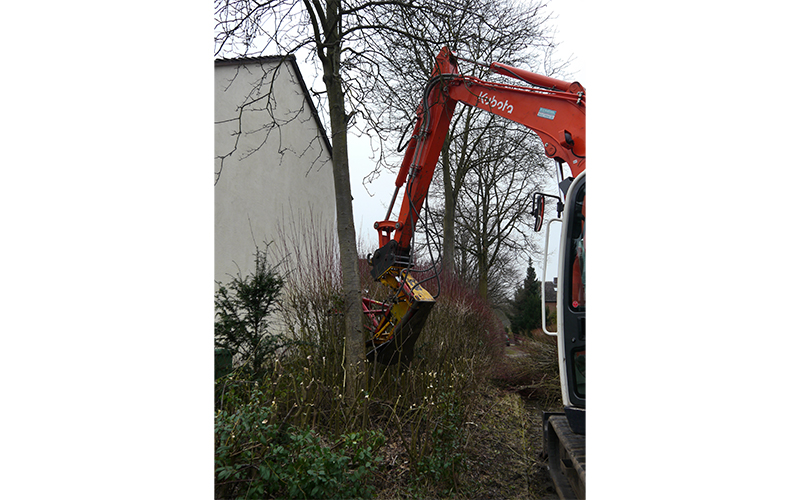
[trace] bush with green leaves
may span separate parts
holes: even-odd
[[[331,443],[311,429],[290,426],[280,419],[270,402],[272,395],[261,389],[261,384],[236,385],[233,374],[216,382],[228,386],[227,402],[217,411],[215,422],[215,498],[238,498],[251,499],[274,498],[361,498],[373,496],[374,489],[369,480],[381,460],[375,452],[385,442],[382,433],[374,431],[353,432],[340,435],[336,441]]]
[[[256,248],[255,259],[255,270],[244,278],[239,272],[226,286],[218,282],[219,287],[215,295],[215,346],[229,350],[236,358],[244,362],[244,368],[257,375],[263,372],[265,361],[271,358],[277,349],[285,344],[285,338],[279,334],[271,334],[269,330],[271,315],[278,305],[278,298],[285,282],[274,267],[268,264],[266,250]]]

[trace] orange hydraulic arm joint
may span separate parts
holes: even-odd
[[[492,71],[520,80],[527,85],[511,85],[485,81],[460,74],[456,56],[445,46],[436,58],[435,66],[418,109],[416,122],[395,182],[395,191],[384,220],[373,225],[379,234],[379,248],[369,259],[373,278],[397,290],[392,304],[383,304],[383,309],[373,309],[374,301],[365,300],[364,310],[373,322],[373,337],[368,357],[391,365],[399,359],[408,363],[413,352],[413,346],[430,309],[435,301],[407,272],[413,265],[411,254],[412,239],[452,118],[455,107],[458,102],[481,109],[529,127],[542,139],[546,155],[562,164],[567,163],[574,177],[585,169],[585,90],[578,82],[571,83],[547,77],[499,63],[488,65]],[[405,185],[404,197],[397,220],[389,220],[399,191]],[[396,349],[381,349],[391,343],[395,343]]]

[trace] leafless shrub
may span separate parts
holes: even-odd
[[[539,330],[534,333],[532,337],[516,347],[517,355],[505,358],[502,363],[495,366],[494,375],[495,380],[502,386],[518,392],[526,398],[538,400],[545,407],[557,405],[561,395],[558,362],[557,345],[555,337],[549,337]]]

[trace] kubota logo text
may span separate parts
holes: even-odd
[[[500,111],[504,111],[509,114],[513,113],[513,105],[508,103],[508,100],[502,101],[498,101],[494,95],[490,97],[487,92],[481,92],[478,97],[478,99],[491,108],[496,108]]]

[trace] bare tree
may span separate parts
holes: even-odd
[[[438,214],[432,219],[442,227],[432,231],[440,236],[442,265],[447,271],[461,268],[456,261],[456,248],[472,255],[472,262],[464,270],[476,269],[480,270],[479,289],[487,296],[489,275],[508,277],[508,269],[498,269],[494,274],[491,268],[503,262],[506,267],[514,267],[513,260],[507,256],[514,252],[533,253],[535,247],[523,245],[519,229],[523,225],[524,199],[546,168],[542,162],[543,154],[537,147],[539,140],[531,131],[502,120],[497,120],[474,108],[462,106],[457,109],[440,158],[440,165],[430,191]],[[563,64],[551,58],[555,45],[542,4],[522,4],[513,0],[470,0],[470,8],[441,15],[429,12],[399,12],[391,21],[399,30],[383,32],[371,42],[373,52],[391,51],[393,57],[383,69],[384,78],[391,84],[380,90],[377,106],[385,108],[399,131],[403,122],[410,122],[419,100],[421,90],[430,73],[430,62],[442,45],[446,45],[471,59],[490,61],[495,60],[545,73],[564,68]],[[456,231],[472,231],[478,229],[495,231],[495,236],[484,235],[468,245],[460,245]],[[480,220],[474,220],[478,213],[477,205],[468,210],[458,202],[465,187],[470,187],[471,202],[482,204],[484,211]],[[497,196],[498,190],[489,189],[493,184],[507,186],[505,179],[511,176],[519,183],[505,192],[502,200],[475,198],[479,196]],[[485,79],[490,77],[486,68],[465,63],[470,73]],[[503,169],[493,168],[492,153],[498,159],[515,157],[519,163],[503,162]],[[404,32],[413,32],[433,43],[420,44],[413,37],[403,36]],[[472,189],[478,180],[485,191],[480,193]],[[495,219],[495,226],[488,223],[487,218]],[[495,214],[484,213],[491,206]]]
[[[529,255],[533,249],[527,238],[529,203],[545,165],[543,161],[545,157],[533,132],[513,124],[499,129],[489,126],[472,156],[460,191],[461,195],[456,201],[454,223],[456,230],[469,235],[472,243],[468,246],[459,246],[458,250],[471,256],[478,276],[478,287],[482,296],[489,297],[490,270],[512,264],[515,259],[508,259],[509,254]],[[495,116],[489,121],[496,121]]]
[[[361,383],[365,356],[356,237],[353,216],[347,136],[348,127],[352,126],[356,116],[362,116],[379,132],[381,120],[370,111],[368,98],[377,88],[387,85],[380,72],[381,65],[390,56],[369,51],[369,42],[379,31],[398,30],[389,21],[405,11],[429,12],[433,14],[463,7],[450,2],[387,0],[290,0],[216,0],[216,54],[245,56],[257,54],[268,49],[289,55],[310,48],[321,69],[327,103],[327,116],[330,127],[337,227],[343,285],[346,335],[345,346],[348,395],[354,397]],[[406,36],[417,37],[413,33],[405,32]]]
[[[351,117],[346,110],[343,66],[343,57],[348,37],[355,28],[347,21],[368,5],[355,5],[339,0],[305,0],[301,2],[286,0],[269,0],[262,2],[247,0],[217,0],[217,54],[231,52],[240,55],[250,55],[253,50],[265,50],[268,46],[290,55],[307,46],[312,48],[321,66],[328,104],[328,115],[331,137],[337,228],[343,286],[345,317],[346,389],[349,397],[354,398],[361,383],[365,353],[365,346],[361,325],[362,319],[357,247],[351,199],[349,166],[347,144],[347,124]]]

